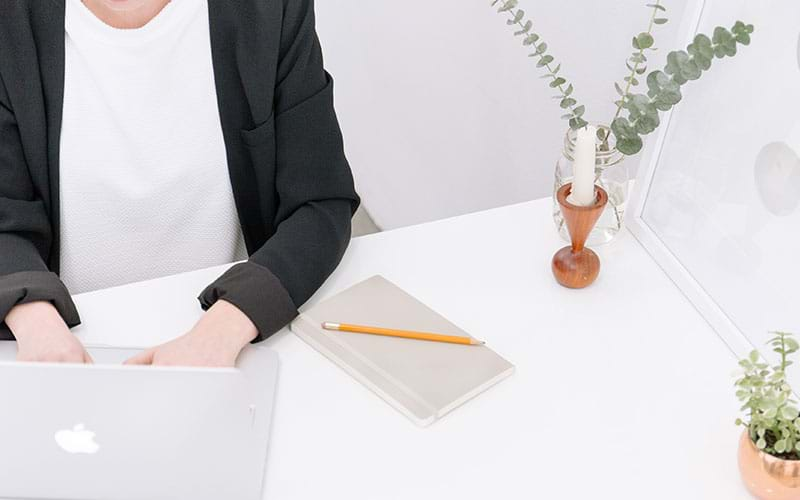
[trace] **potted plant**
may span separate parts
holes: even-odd
[[[743,371],[736,381],[736,396],[743,404],[741,408],[746,414],[744,418],[737,419],[736,423],[745,427],[740,440],[738,461],[742,478],[749,491],[757,498],[767,500],[787,500],[800,498],[800,417],[800,411],[786,378],[786,368],[793,363],[788,358],[800,349],[800,345],[790,333],[776,332],[767,344],[780,356],[780,363],[772,367],[760,357],[758,351],[751,352],[748,358],[740,360],[739,364]]]
[[[595,176],[598,184],[606,190],[609,196],[608,205],[589,238],[589,245],[611,241],[621,228],[628,195],[629,179],[625,158],[638,153],[643,147],[643,137],[655,131],[660,124],[660,113],[671,110],[682,98],[682,87],[690,81],[697,80],[711,67],[714,60],[737,55],[737,45],[749,45],[754,27],[739,21],[730,28],[716,27],[711,35],[698,34],[686,49],[669,52],[665,68],[647,72],[648,54],[656,50],[654,32],[656,27],[667,23],[666,8],[660,0],[646,6],[650,9],[647,29],[632,38],[632,52],[626,61],[626,73],[620,82],[614,82],[616,113],[609,121],[597,124]],[[534,23],[519,6],[519,0],[492,0],[491,5],[496,6],[499,13],[508,16],[507,24],[515,28],[514,35],[520,38],[523,45],[531,49],[530,57],[545,73],[542,77],[557,94],[553,96],[563,113],[562,117],[569,125],[564,143],[564,150],[556,168],[555,192],[572,178],[572,155],[576,145],[576,131],[588,125],[585,106],[579,102],[574,85],[568,78],[540,33],[534,27]],[[554,200],[554,219],[561,233],[567,240],[566,227],[559,207]],[[646,91],[636,92],[640,85],[646,86]]]

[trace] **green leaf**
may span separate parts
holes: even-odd
[[[786,406],[781,409],[780,414],[782,418],[792,421],[796,419],[800,416],[800,411],[794,407]]]
[[[620,116],[612,122],[611,129],[616,139],[616,145],[618,150],[625,155],[633,155],[639,152],[643,146],[643,141],[626,118]]]
[[[733,35],[726,29],[722,27],[716,27],[712,37],[712,41],[714,45],[715,55],[718,59],[727,56],[731,57],[736,55],[736,41]]]
[[[691,59],[697,66],[700,70],[704,71],[710,69],[714,55],[710,40],[701,38],[700,39],[696,38],[696,41],[687,47],[687,51],[691,55]],[[706,42],[709,45],[705,45]]]
[[[582,117],[585,112],[585,107],[586,106],[582,105],[577,107],[573,110],[574,115],[578,118]]]
[[[541,58],[537,63],[537,67],[544,67],[554,61],[554,60],[553,56],[549,55],[545,55],[541,57]]]
[[[735,35],[735,40],[739,43],[746,46],[750,44],[751,40],[751,38],[749,34],[745,33],[740,33]]]
[[[498,12],[505,12],[509,11],[517,6],[518,2],[518,0],[506,0],[502,6],[498,9]]]
[[[633,137],[627,137],[623,139],[617,139],[616,146],[618,151],[625,155],[630,156],[634,155],[640,152],[643,147],[643,142],[641,138],[637,136]]]
[[[682,99],[680,87],[676,81],[659,69],[650,73],[647,78],[647,84],[649,89],[648,94],[653,100],[653,104],[659,111],[668,111]],[[752,369],[749,360],[743,360],[739,363],[746,369]]]
[[[731,30],[734,34],[752,34],[754,30],[753,24],[745,25],[742,21],[737,21],[734,25]]]
[[[662,25],[667,23],[669,19],[665,18],[656,18],[652,21],[657,25]]]
[[[569,125],[572,130],[576,130],[581,129],[590,123],[587,122],[587,121],[582,118],[573,118],[569,120]]]
[[[637,45],[639,46],[635,48],[643,49],[647,49],[652,47],[654,43],[654,39],[652,35],[646,32],[641,32],[636,38],[636,42],[635,46]]]
[[[639,81],[635,77],[627,76],[623,79],[627,82],[634,86],[638,86],[639,85]]]
[[[667,64],[664,71],[668,74],[682,76],[682,69],[690,62],[690,57],[687,52],[681,50],[670,52],[667,56]]]
[[[537,42],[540,38],[539,34],[532,33],[528,35],[527,35],[523,41],[523,45],[528,46],[529,46]]]
[[[645,6],[652,8],[660,10],[665,12],[666,10],[667,9],[663,6],[659,4],[648,4]]]
[[[641,116],[636,120],[635,125],[635,129],[638,134],[643,135],[647,135],[655,131],[660,124],[660,120],[658,114],[647,114]]]
[[[550,87],[552,88],[556,88],[565,83],[566,83],[566,79],[565,79],[561,77],[557,77],[550,83]]]
[[[519,31],[516,31],[513,35],[518,36],[529,33],[532,28],[533,24],[532,21],[528,20]]]
[[[776,442],[774,446],[775,451],[779,453],[783,453],[785,452],[787,448],[787,444],[785,439],[781,439]]]
[[[566,109],[571,107],[578,103],[575,99],[567,97],[567,98],[562,99],[560,103],[560,107],[563,109]]]
[[[617,82],[614,83],[615,89],[620,96],[624,96],[625,94],[625,93],[621,87]]]
[[[564,92],[564,96],[566,97],[571,95],[573,93],[574,89],[573,85],[571,83]]]
[[[535,54],[539,55],[540,54],[544,54],[546,51],[548,46],[547,43],[543,42],[536,46],[536,50]]]
[[[615,136],[618,139],[630,136],[636,135],[635,132],[626,117],[619,117],[613,121],[610,126],[612,132]]]
[[[516,24],[521,22],[525,15],[524,11],[520,9],[516,13],[513,18],[507,21],[507,24],[510,25]]]

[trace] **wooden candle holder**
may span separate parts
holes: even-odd
[[[562,286],[575,289],[585,288],[593,283],[599,274],[600,266],[600,260],[596,253],[585,247],[586,240],[603,211],[608,201],[607,191],[597,186],[595,204],[584,207],[575,205],[567,201],[573,184],[569,183],[561,187],[557,193],[557,200],[560,206],[570,234],[572,244],[559,250],[554,256],[552,262],[552,270],[556,279]]]

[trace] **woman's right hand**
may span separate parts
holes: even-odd
[[[18,305],[11,309],[7,315],[5,321],[17,340],[18,351],[17,356],[17,361],[44,362],[83,363],[92,363],[92,359],[78,339],[73,335],[54,306],[50,302],[39,301]]]

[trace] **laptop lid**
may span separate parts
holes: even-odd
[[[106,500],[149,499],[256,499],[261,497],[268,438],[277,373],[277,354],[266,349],[250,346],[241,355],[238,369],[212,369],[124,366],[113,364],[76,365],[0,362],[0,400],[3,404],[0,419],[0,499],[102,499]],[[113,350],[92,349],[90,353],[100,359],[113,357]],[[7,358],[9,348],[6,344],[1,351]]]

